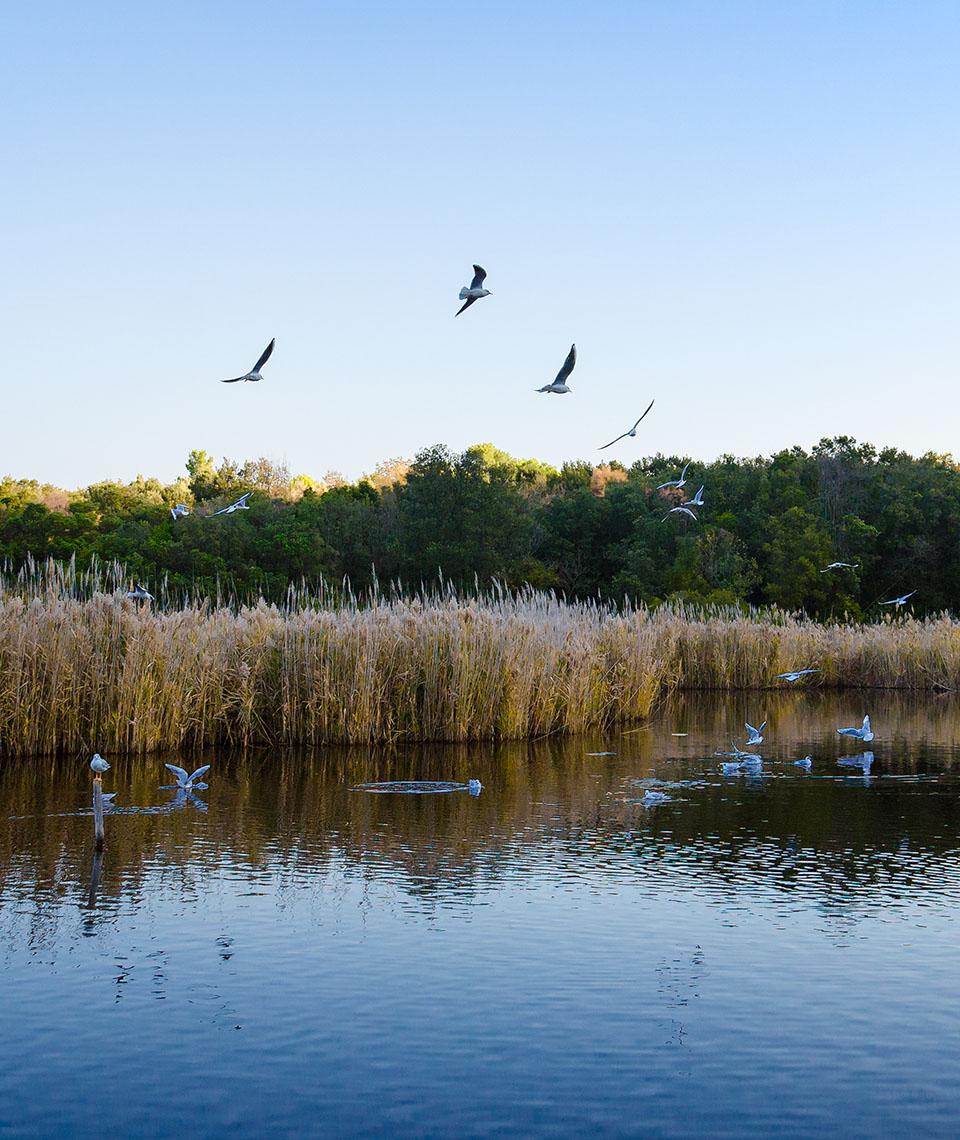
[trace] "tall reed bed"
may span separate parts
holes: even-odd
[[[358,599],[348,589],[296,587],[282,605],[259,601],[245,606],[231,598],[159,597],[155,605],[127,600],[124,568],[95,566],[84,573],[52,563],[0,575],[0,751],[12,756],[75,751],[145,752],[158,749],[198,750],[212,745],[366,743],[535,737],[641,719],[670,688],[744,688],[774,685],[776,673],[815,664],[823,670],[814,683],[834,686],[955,687],[960,683],[960,624],[948,618],[883,622],[877,625],[822,625],[775,612],[610,606],[595,602],[568,603],[535,590],[513,595],[499,590],[464,598],[446,586],[406,595],[397,588]]]

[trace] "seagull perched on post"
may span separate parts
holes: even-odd
[[[767,722],[765,721],[757,728],[746,722],[745,726],[749,734],[746,743],[748,746],[762,743],[764,739],[762,733]]]
[[[796,682],[803,676],[818,673],[822,670],[818,668],[810,668],[801,670],[785,672],[777,675],[777,679],[783,679],[789,682]]]
[[[658,486],[657,489],[663,489],[672,487],[681,488],[686,485],[686,473],[690,463],[685,463],[679,478],[675,480],[668,481]]]
[[[577,360],[576,347],[573,343],[561,369],[553,382],[536,390],[541,393],[546,392],[558,394],[564,394],[572,391],[566,382],[572,372]]]
[[[187,517],[191,513],[185,504],[179,503],[170,509],[171,516],[175,521],[181,518]]]
[[[874,737],[871,727],[869,715],[865,715],[863,719],[863,723],[861,728],[843,728],[837,729],[837,733],[843,735],[851,737],[867,742],[873,741]]]
[[[877,603],[880,605],[891,605],[898,609],[903,604],[918,591],[914,590],[907,594]]]
[[[622,439],[629,437],[634,438],[636,434],[637,427],[653,407],[655,400],[651,401],[644,413],[637,419],[631,428],[605,445],[601,445],[600,450],[606,449]]]
[[[473,264],[474,276],[469,287],[464,287],[460,290],[459,298],[465,302],[454,316],[458,316],[476,301],[491,294],[491,292],[482,286],[486,276],[486,272],[480,265]]]
[[[686,505],[682,504],[669,509],[662,521],[666,521],[670,514],[675,513],[688,515],[694,522],[698,521],[697,517],[693,511]]]
[[[212,767],[209,764],[201,767],[192,773],[188,774],[186,770],[175,765],[165,763],[165,767],[174,774],[177,780],[177,788],[188,790],[200,785],[195,783]]]
[[[250,509],[247,500],[253,492],[248,492],[235,502],[213,513],[214,515],[231,514],[238,510],[246,510]]]
[[[840,561],[829,564],[826,568],[820,570],[820,573],[827,573],[832,570],[839,569],[851,569],[858,568],[860,564],[852,564]]]
[[[257,361],[253,368],[246,374],[233,378],[222,380],[223,383],[250,382],[257,382],[262,379],[261,370],[270,357],[274,349],[275,343],[275,337],[270,342]]]
[[[137,581],[134,588],[126,593],[127,598],[134,600],[155,600],[153,595]]]
[[[90,768],[99,776],[110,769],[110,765],[96,752],[90,763]]]

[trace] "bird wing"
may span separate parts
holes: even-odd
[[[629,432],[624,432],[606,445],[602,445],[597,449],[601,450],[605,449],[622,439],[629,435]]]
[[[260,371],[262,367],[269,359],[274,349],[275,343],[275,338],[273,338],[263,352],[257,361],[252,370],[255,373]]]
[[[237,506],[247,503],[246,502],[252,493],[253,492],[247,492],[242,495],[237,501],[234,505]]]
[[[201,777],[210,769],[211,765],[208,764],[199,768],[189,775],[188,782],[193,782]]]
[[[214,517],[228,512],[232,509],[230,505],[220,509],[212,513]]]
[[[681,472],[680,479],[683,480],[685,479],[686,473],[690,463],[685,463]]]
[[[483,283],[487,274],[486,271],[480,266],[475,264],[473,265],[474,275],[470,288],[473,289],[479,289],[483,287]]]
[[[759,733],[763,732],[766,726],[767,721],[764,721],[759,727],[757,731]]]
[[[189,776],[185,769],[166,762],[164,766],[176,776],[179,783],[185,784],[188,780]]]
[[[705,489],[705,485],[701,485],[701,486],[698,490],[694,496],[694,499],[699,499]]]
[[[468,297],[468,298],[458,311],[455,313],[455,317],[459,315],[474,303],[478,299],[475,297]]]
[[[914,595],[917,591],[915,590],[903,596],[899,600],[902,602],[906,601],[910,597]]]
[[[577,356],[575,343],[573,344],[568,354],[562,367],[555,378],[554,384],[560,384],[564,383],[572,372],[576,363]]]
[[[221,380],[221,382],[229,384],[236,383],[242,381],[247,378],[243,376],[233,378]]]
[[[634,424],[631,430],[635,430],[639,424],[646,416],[652,408],[656,399],[650,401],[650,403],[642,415],[638,419]]]
[[[745,722],[745,726],[749,733],[753,735],[757,735],[759,730],[753,726],[749,722]]]

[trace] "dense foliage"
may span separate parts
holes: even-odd
[[[409,464],[395,460],[355,484],[295,477],[268,461],[214,464],[204,452],[192,452],[185,478],[169,486],[143,477],[129,484],[101,483],[73,493],[10,477],[0,481],[0,556],[15,566],[32,557],[121,559],[142,581],[211,591],[218,583],[243,594],[281,595],[290,581],[347,578],[359,590],[376,577],[415,585],[442,577],[466,588],[497,578],[511,586],[529,583],[574,597],[632,597],[651,602],[676,597],[699,601],[769,603],[819,616],[871,616],[879,600],[917,589],[911,604],[918,613],[960,608],[960,471],[948,456],[917,457],[840,438],[824,440],[809,453],[798,447],[764,458],[691,462],[685,491],[655,489],[658,483],[677,477],[682,458],[658,456],[631,466],[567,463],[559,470],[479,444],[458,455],[439,445],[423,451]],[[664,513],[703,483],[707,489],[698,522]],[[213,518],[211,512],[251,489],[250,511]],[[819,572],[835,559],[860,564],[856,570]],[[175,522],[168,509],[180,501],[194,512]]]

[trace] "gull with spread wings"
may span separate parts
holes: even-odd
[[[253,492],[248,492],[235,502],[217,511],[213,512],[213,516],[233,513],[239,510],[246,510],[250,509],[247,500]]]
[[[275,343],[275,337],[270,342],[257,361],[253,368],[246,374],[233,378],[222,380],[223,383],[250,382],[257,382],[262,379],[261,370],[269,359],[274,349]]]
[[[607,444],[603,445],[597,449],[602,450],[607,448],[627,437],[635,438],[638,425],[642,421],[652,408],[655,401],[652,399],[644,413],[637,419],[631,428],[614,439]]]
[[[564,394],[573,390],[568,386],[567,380],[572,372],[577,360],[576,347],[573,343],[561,369],[553,382],[536,390],[541,393],[546,392],[558,394]]]
[[[486,276],[486,271],[481,266],[473,264],[474,276],[470,285],[462,288],[458,297],[465,302],[454,316],[458,316],[479,299],[491,295],[491,291],[482,287]]]

